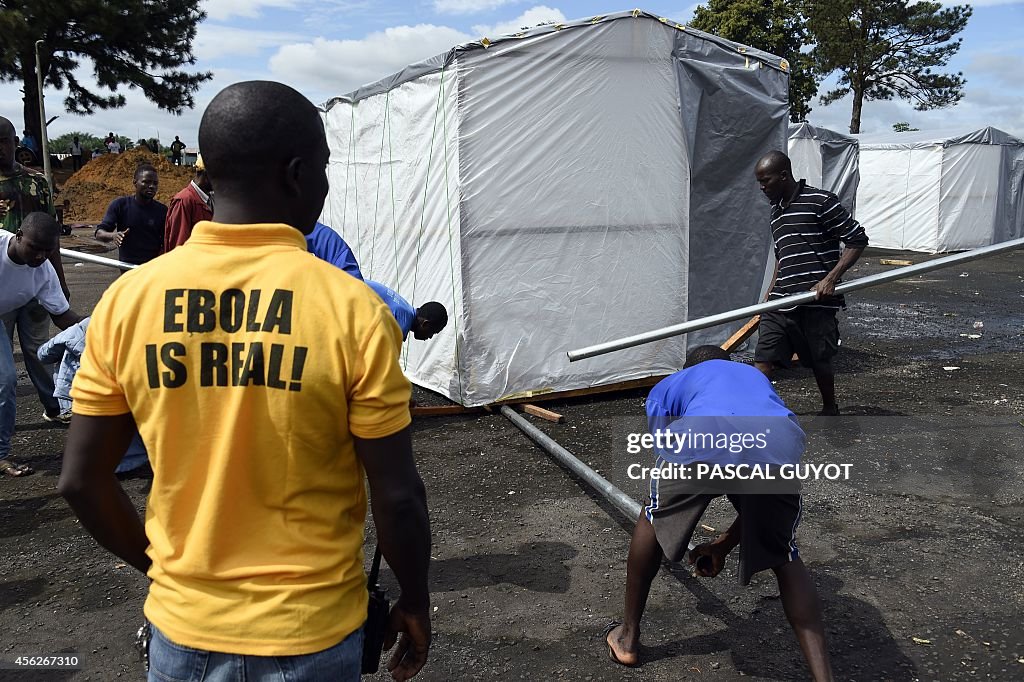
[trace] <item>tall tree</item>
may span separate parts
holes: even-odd
[[[850,132],[859,134],[864,101],[890,100],[895,97],[912,102],[917,110],[927,110],[955,105],[963,96],[964,74],[934,73],[932,69],[944,67],[961,46],[961,39],[953,39],[966,25],[973,11],[969,5],[945,7],[935,2],[909,3],[905,0],[819,0],[807,4],[807,24],[815,44],[813,55],[817,71],[823,76],[839,71],[838,87],[822,96],[821,101],[826,105],[852,93],[853,99]]]
[[[45,85],[68,90],[63,104],[69,113],[91,114],[98,110],[124,107],[125,97],[117,92],[119,87],[138,88],[161,109],[177,114],[194,106],[194,94],[203,82],[213,77],[210,72],[190,72],[180,67],[196,63],[191,49],[198,25],[206,16],[194,0],[0,0],[0,81],[21,82],[24,94],[24,117],[26,128],[38,138],[40,131],[35,55],[36,40],[42,40],[39,57]],[[83,61],[91,65],[94,79],[104,92],[95,92],[80,81],[78,68]]]
[[[694,18],[690,25],[694,28],[786,58],[790,64],[790,84],[789,89],[790,117],[793,122],[804,121],[811,110],[809,103],[817,92],[818,84],[810,54],[803,50],[809,43],[809,36],[800,8],[800,3],[781,0],[709,0],[706,5],[696,7]]]

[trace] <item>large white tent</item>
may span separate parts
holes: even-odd
[[[1024,141],[995,128],[988,127],[979,130],[905,132],[860,137],[860,166],[861,180],[858,193],[858,219],[865,227],[872,246],[932,253],[970,249],[1024,236]]]
[[[388,284],[416,305],[436,299],[449,309],[449,327],[428,343],[409,339],[403,346],[403,367],[413,382],[471,406],[547,392],[586,388],[668,373],[682,367],[687,342],[720,341],[732,330],[716,329],[684,339],[678,337],[569,365],[566,350],[756,302],[769,249],[768,206],[751,175],[757,157],[786,143],[788,65],[784,60],[636,10],[534,29],[516,35],[466,44],[325,104],[324,117],[331,149],[330,191],[322,218],[351,244],[365,276]]]
[[[805,121],[789,126],[788,154],[793,165],[794,177],[806,179],[808,184],[827,190],[837,195],[842,205],[855,215],[856,194],[859,181],[858,142],[857,138],[825,128],[814,126]]]

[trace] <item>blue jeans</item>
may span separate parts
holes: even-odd
[[[4,324],[13,349],[13,336],[16,328],[24,359],[24,363],[31,381],[46,412],[52,417],[60,413],[60,407],[54,395],[54,364],[40,362],[37,354],[38,348],[48,340],[50,335],[50,315],[37,301],[33,300],[18,309],[0,316]]]
[[[9,456],[11,439],[15,429],[16,411],[15,394],[16,396],[17,377],[12,348],[10,340],[6,333],[0,333],[0,460],[4,459]]]
[[[144,444],[138,431],[136,431],[132,440],[128,448],[121,461],[115,469],[115,473],[126,473],[136,469],[148,463],[148,454]]]
[[[312,654],[292,656],[253,656],[218,653],[179,646],[167,639],[155,626],[151,626],[152,634],[149,650],[149,665],[148,682],[356,682],[360,680],[363,643],[363,628],[359,629],[335,646]]]

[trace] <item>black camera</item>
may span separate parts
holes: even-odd
[[[371,571],[368,577],[368,589],[369,595],[367,619],[364,628],[364,638],[361,669],[361,674],[372,674],[378,671],[389,621],[390,603],[387,597],[387,591],[380,587],[378,580],[381,557],[380,548],[376,547]]]

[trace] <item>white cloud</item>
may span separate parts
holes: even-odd
[[[264,7],[273,8],[294,8],[298,0],[204,0],[203,8],[207,13],[209,18],[215,20],[224,20],[234,16],[241,17],[254,18],[260,16]]]
[[[465,14],[476,13],[487,10],[493,10],[505,5],[520,1],[521,0],[434,0],[433,4],[434,10],[441,13],[460,14]]]
[[[518,17],[511,20],[493,25],[474,25],[471,30],[479,36],[492,37],[515,33],[524,28],[533,27],[541,23],[561,23],[566,21],[566,17],[560,10],[543,6],[536,6],[526,11]]]
[[[1020,68],[1021,55],[990,52],[980,52],[972,55],[971,60],[966,70],[969,85],[976,77],[992,79],[1002,84],[1016,88],[1024,87],[1024,70]]]
[[[428,24],[422,24],[415,26],[399,26],[372,33],[359,40],[331,40],[317,38],[310,42],[282,46],[268,63],[273,74],[286,82],[322,91],[329,96],[341,95],[362,85],[376,81],[406,66],[446,51],[457,44],[475,39],[453,28]]]
[[[265,50],[302,40],[306,37],[302,34],[291,32],[265,31],[244,29],[205,22],[199,26],[194,45],[195,56],[201,61],[212,60],[227,56],[256,56]]]
[[[901,101],[872,101],[864,103],[861,122],[861,132],[867,134],[891,132],[893,123],[904,121],[916,128],[927,130],[955,128],[969,130],[992,126],[1018,136],[1024,136],[1024,95],[1008,95],[1005,89],[996,92],[983,88],[973,88],[968,83],[964,99],[954,107],[923,112],[914,110],[911,104]],[[852,97],[848,96],[826,107],[812,103],[812,111],[809,117],[811,123],[844,133],[848,132],[852,106]]]

